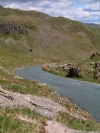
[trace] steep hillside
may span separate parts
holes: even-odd
[[[0,51],[1,64],[5,65],[4,60],[5,59],[6,60],[10,58],[12,58],[11,60],[10,65],[12,64],[11,62],[15,60],[16,58],[16,63],[18,60],[18,65],[20,65],[20,59],[24,58],[23,59],[23,63],[28,64],[28,63],[34,61],[32,60],[36,60],[36,62],[41,62],[40,59],[43,61],[48,61],[55,62],[65,60],[69,58],[75,58],[83,56],[89,56],[91,52],[96,51],[100,48],[100,31],[95,30],[97,29],[92,29],[79,22],[69,20],[69,19],[61,17],[52,17],[48,15],[39,12],[33,11],[22,11],[17,9],[13,9],[0,7],[0,47],[1,53]]]

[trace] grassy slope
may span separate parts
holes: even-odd
[[[0,33],[0,38],[4,38],[2,39],[5,40],[0,42],[2,51],[1,56],[5,58],[7,52],[9,54],[9,52],[14,55],[15,59],[17,54],[20,58],[22,57],[26,59],[27,58],[30,60],[25,64],[27,64],[35,59],[36,61],[40,58],[44,61],[49,61],[54,62],[68,59],[73,57],[75,58],[90,55],[90,53],[99,49],[100,47],[100,40],[99,31],[89,28],[82,24],[78,22],[67,19],[62,17],[54,18],[44,14],[33,11],[24,11],[8,9],[0,8],[0,23],[12,23],[17,25],[21,25],[27,29],[29,33],[28,35],[20,35],[16,33],[8,35],[2,35],[2,33]],[[14,39],[15,45],[11,44],[8,46],[4,43],[8,38],[12,38]],[[29,28],[26,28],[30,26],[38,26],[37,30],[33,30]],[[30,55],[29,50],[31,47],[33,51]],[[7,57],[12,57],[12,55],[7,55],[9,56]],[[17,64],[21,64],[18,58],[19,63]],[[5,46],[6,48],[6,53],[5,50]]]
[[[20,25],[24,27],[28,30],[28,34],[19,34],[16,32],[12,34],[4,34],[0,31],[0,67],[0,80],[0,84],[6,89],[23,93],[28,93],[28,94],[44,96],[49,97],[56,101],[59,101],[57,97],[50,95],[53,93],[52,92],[48,87],[44,88],[40,87],[38,83],[25,80],[19,80],[14,78],[14,72],[15,68],[19,67],[23,67],[27,65],[33,65],[43,63],[47,61],[50,62],[57,62],[67,60],[71,58],[76,58],[79,56],[85,56],[89,55],[92,51],[97,50],[97,48],[100,48],[99,41],[98,37],[99,31],[96,30],[95,32],[91,29],[78,22],[73,21],[61,17],[55,18],[48,16],[48,15],[33,11],[24,11],[9,9],[5,9],[1,7],[0,8],[0,24],[11,23],[16,25]],[[14,110],[13,113],[9,109],[1,108],[0,113],[2,114],[3,111],[3,115],[0,115],[0,121],[3,123],[1,127],[0,132],[7,132],[9,129],[9,132],[20,132],[18,131],[16,130],[16,126],[19,127],[20,131],[21,132],[26,132],[26,127],[28,131],[32,131],[33,129],[35,133],[37,130],[37,126],[33,124],[34,125],[24,123],[24,122],[19,121],[15,121],[15,114],[20,112],[19,110]],[[72,117],[68,116],[68,114],[60,114],[58,118],[57,119],[67,125],[71,127],[76,129],[80,129],[89,130],[100,130],[100,125],[98,124],[94,121],[92,123],[94,124],[91,124],[91,120],[86,122],[72,118]],[[74,104],[67,103],[63,106],[67,106],[68,111],[74,110],[75,113],[76,109],[76,106],[72,105]],[[29,26],[35,26],[38,28],[34,30],[29,28]],[[31,113],[32,112],[25,113],[22,109],[21,112],[27,114],[29,117]],[[79,124],[74,125],[72,121],[72,119],[75,123],[79,123],[80,123],[80,127]],[[38,115],[39,120],[44,119],[43,117],[39,116]],[[70,120],[64,120],[65,116],[70,118],[68,119]],[[12,118],[13,120],[14,125],[11,126],[11,122]],[[36,114],[32,113],[32,117],[35,117]],[[32,48],[32,52],[28,51]],[[20,129],[21,126],[22,127],[23,125],[23,129]],[[90,125],[96,125],[91,127]],[[6,127],[4,126],[7,125]]]

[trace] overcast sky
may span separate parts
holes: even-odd
[[[96,23],[100,23],[100,0],[0,0],[0,5],[2,5],[4,7],[17,8],[23,10],[34,10],[42,12],[48,14],[52,16],[61,16],[66,17],[73,20],[77,20],[83,22],[89,22]]]

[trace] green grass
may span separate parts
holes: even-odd
[[[42,88],[42,86],[38,84],[39,83],[35,81],[31,81],[22,79],[16,79],[10,78],[6,81],[7,80],[0,80],[0,84],[4,87],[4,89],[15,92],[19,92],[23,94],[24,92],[24,94],[28,94],[42,96],[50,97],[50,93],[53,91],[47,86],[43,86]]]
[[[80,115],[84,116],[84,117],[89,119],[91,121],[86,121],[86,123],[89,123],[93,121],[94,126],[95,125],[98,125],[98,128],[96,129],[99,129],[99,124],[95,123],[89,114],[83,111],[77,106],[76,105],[69,102],[70,101],[66,99],[66,98],[62,96],[57,94],[57,96],[54,91],[47,86],[43,86],[39,85],[36,81],[31,81],[23,79],[15,79],[11,78],[6,81],[4,80],[0,80],[0,85],[2,85],[4,89],[15,92],[19,92],[23,94],[29,94],[37,96],[41,96],[49,98],[60,104],[66,108],[69,112],[73,114],[77,112],[78,110],[80,113]],[[10,118],[9,116],[8,118],[10,111],[12,115],[13,114],[14,117],[16,113],[17,114],[22,114],[27,115],[32,118],[36,117],[40,119],[40,114],[38,117],[38,114],[27,109],[23,110],[25,109],[18,108],[13,110],[7,109],[4,111],[2,107],[0,113],[5,112],[7,119],[11,119]],[[77,128],[78,129],[84,129],[81,127],[78,128],[78,123],[81,124],[79,119],[76,119],[68,114],[65,114],[70,118],[68,119],[66,119],[66,123],[64,124],[69,123],[68,126],[69,126],[75,129]],[[61,122],[65,119],[63,113],[60,113],[58,117],[56,119],[60,122]],[[75,127],[74,128],[73,123],[70,122],[70,119],[75,119],[74,120],[75,123],[75,121],[77,122],[77,126]],[[89,130],[94,130],[94,128],[89,128]],[[8,127],[10,126],[8,122]],[[84,130],[87,130],[85,127]],[[30,127],[31,129],[33,128],[31,127]],[[17,124],[16,122],[15,125]],[[83,125],[85,126],[84,123]],[[37,116],[35,115],[37,114]],[[12,130],[11,128],[10,130]],[[62,99],[64,100],[61,100]],[[12,117],[11,118],[12,120]]]
[[[39,126],[43,121],[48,120],[44,117],[43,117],[35,112],[25,108],[20,108],[12,109],[0,107],[0,133],[26,133],[35,131],[33,132],[36,133],[37,133],[38,129],[39,131]],[[17,115],[26,116],[29,118],[30,118],[36,121],[38,123],[29,123],[21,120],[17,118]]]
[[[100,131],[100,124],[99,123],[95,123],[95,121],[86,120],[88,121],[84,120],[78,119],[72,117],[68,117],[70,116],[66,113],[60,113],[60,114],[57,119],[59,121],[64,124],[73,129],[79,130],[90,131]]]
[[[70,66],[80,67],[81,68],[80,77],[76,78],[77,77],[71,77],[78,80],[91,82],[96,83],[100,83],[100,78],[99,76],[96,80],[94,77],[94,73],[96,70],[94,67],[94,65],[90,65],[90,63],[94,63],[95,65],[95,63],[100,61],[100,57],[97,57],[93,59],[91,59],[88,57],[89,58],[85,58],[81,59],[83,58],[79,58],[76,60],[70,60],[66,62],[66,61],[62,63],[56,63],[57,68],[53,69],[52,68],[48,70],[45,71],[47,71],[54,74],[65,77],[67,77],[68,73],[68,72],[63,71],[63,69],[58,66],[70,63],[73,64]]]
[[[100,130],[100,124],[99,124],[95,121],[92,119],[91,115],[90,115],[84,111],[83,111],[76,105],[71,103],[64,97],[60,95],[56,95],[54,91],[52,90],[47,86],[42,86],[38,85],[38,83],[34,81],[25,80],[21,79],[23,80],[11,80],[12,84],[11,85],[10,81],[4,81],[0,80],[0,83],[3,87],[5,89],[16,92],[20,92],[21,93],[34,95],[46,97],[51,99],[65,107],[69,112],[73,114],[77,112],[77,111],[81,113],[79,114],[83,116],[88,119],[90,120],[81,120],[73,117],[67,113],[63,113],[61,112],[55,119],[60,122],[70,127],[71,128],[81,130],[85,130],[87,131],[92,130],[96,131]],[[35,112],[25,108],[18,108],[14,109],[4,108],[1,107],[0,114],[2,114],[0,118],[1,120],[0,122],[2,123],[1,126],[2,127],[1,130],[5,132],[9,130],[11,132],[18,132],[20,129],[20,132],[27,132],[33,130],[37,130],[38,126],[39,125],[30,124],[25,122],[19,121],[21,120],[16,120],[15,116],[18,114],[24,116],[28,116],[28,117],[38,121],[38,123],[42,123],[44,120],[48,120]],[[92,126],[87,127],[87,125],[91,125]],[[18,127],[18,129],[15,128]],[[22,129],[20,128],[23,127]],[[64,100],[61,100],[62,99]]]

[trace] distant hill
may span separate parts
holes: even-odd
[[[91,27],[100,27],[100,24],[90,23],[83,23]]]
[[[12,58],[12,62],[16,60],[17,63],[17,58],[19,58],[18,62],[23,63],[21,59],[23,58],[25,59],[24,63],[26,64],[35,60],[41,61],[48,61],[55,62],[69,59],[70,58],[76,58],[85,56],[89,56],[91,52],[100,50],[100,30],[94,29],[91,28],[86,26],[85,24],[62,17],[52,17],[46,14],[40,12],[34,11],[24,11],[17,9],[3,8],[1,5],[0,10],[0,50],[1,50],[0,54],[0,58],[4,58],[8,59],[8,60]]]

